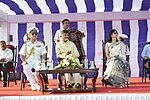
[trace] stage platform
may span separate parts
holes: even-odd
[[[141,78],[129,78],[130,83],[128,88],[126,87],[122,88],[124,89],[120,89],[113,87],[109,86],[105,87],[102,86],[101,80],[102,79],[98,78],[96,84],[97,90],[95,93],[89,92],[71,93],[56,93],[48,92],[44,93],[44,95],[39,91],[32,91],[30,87],[27,83],[26,86],[21,92],[20,89],[20,81],[17,81],[17,85],[16,86],[14,82],[10,82],[10,86],[8,87],[2,87],[2,81],[0,81],[0,100],[21,100],[150,100],[150,80],[147,79],[147,83],[145,84],[141,82]],[[49,82],[49,87],[56,87],[57,85],[57,80],[55,79],[50,79]],[[88,79],[88,81],[87,85],[90,86],[92,80],[90,79]]]

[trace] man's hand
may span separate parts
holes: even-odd
[[[42,67],[42,61],[39,61],[38,66],[39,64],[39,68],[37,69],[41,69]]]
[[[28,62],[24,61],[23,60],[22,65],[26,65],[27,63]]]
[[[68,51],[66,55],[72,54],[71,53],[71,51]]]
[[[110,59],[112,57],[108,56],[107,55],[107,59]]]
[[[42,66],[42,62],[41,61],[37,64],[40,66]]]
[[[6,61],[6,58],[1,58],[0,61],[2,61],[2,62]]]
[[[144,60],[148,59],[148,57],[146,56],[144,56]]]

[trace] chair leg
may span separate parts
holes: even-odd
[[[104,86],[104,83],[102,81],[102,86]]]
[[[64,74],[58,74],[58,82],[59,80],[58,87],[61,88],[62,88],[63,81],[62,80],[62,76],[64,76]],[[65,83],[65,88],[66,86],[66,81]]]
[[[144,74],[145,82],[146,84],[146,76],[147,78],[146,73],[146,69],[144,69]]]
[[[47,84],[49,84],[48,78],[48,74],[46,74],[47,80]]]
[[[101,82],[102,82],[102,86],[106,85],[105,84],[103,81],[103,76]]]
[[[23,88],[25,88],[26,80],[28,79],[25,78],[25,74],[23,72],[23,81],[22,79],[23,83]]]
[[[13,72],[14,79],[15,85],[17,85],[16,76],[15,72]],[[9,88],[10,78],[10,73],[8,71],[8,86]]]
[[[142,82],[143,84],[143,79],[145,74],[144,73],[144,67],[143,65],[142,72]]]
[[[127,81],[127,89],[129,87],[129,83]]]
[[[83,73],[84,80],[83,81],[83,87],[84,89],[87,88],[87,84],[85,83],[87,83],[87,79],[88,77],[87,73]]]
[[[106,88],[107,88],[107,84],[104,84]]]
[[[8,86],[9,88],[10,77],[10,73],[8,73]]]
[[[25,84],[27,79],[25,78],[24,73],[21,73],[21,77],[20,86],[20,91],[22,91],[22,88],[25,88]]]
[[[22,91],[23,81],[23,73],[21,73],[21,77],[20,86],[20,91]]]
[[[64,84],[65,84],[65,88],[67,88],[66,78]]]
[[[15,85],[17,85],[16,76],[15,70],[14,73],[13,71],[14,77]]]
[[[149,81],[150,79],[150,66],[148,69]]]

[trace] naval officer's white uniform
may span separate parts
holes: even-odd
[[[40,90],[40,86],[38,84],[37,78],[35,74],[33,74],[33,72],[31,70],[32,68],[37,69],[45,68],[45,64],[43,63],[42,62],[42,66],[40,66],[38,65],[41,60],[41,55],[45,54],[46,52],[46,51],[45,47],[43,43],[39,41],[35,41],[34,45],[31,41],[25,43],[24,44],[21,49],[19,53],[20,54],[26,57],[26,59],[25,59],[27,63],[26,65],[23,65],[24,73],[27,77],[27,78],[29,81],[31,85],[31,89],[34,90]]]

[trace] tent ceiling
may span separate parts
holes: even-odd
[[[148,0],[0,0],[0,10],[9,15],[17,15],[34,14],[43,14],[68,13],[79,13],[96,12],[104,12],[129,11],[148,11],[150,8],[150,1]]]
[[[5,12],[0,11],[0,22],[7,21],[8,20],[7,17],[8,19],[8,14],[4,13]]]

